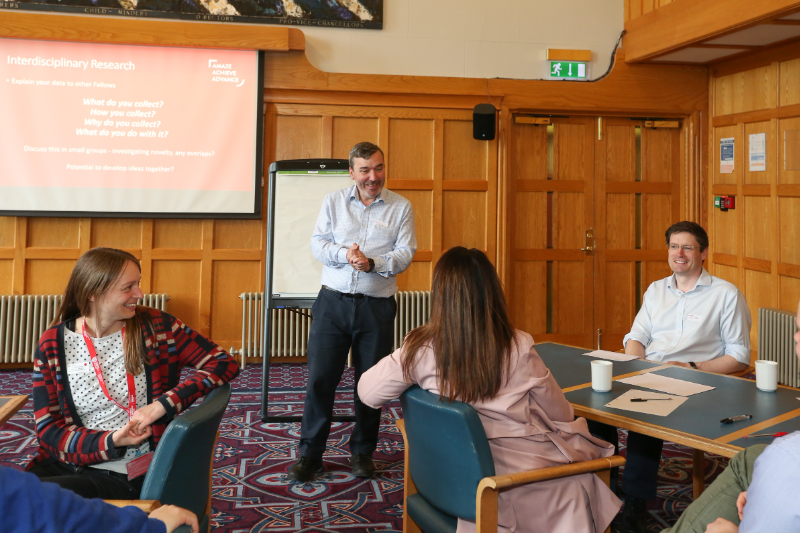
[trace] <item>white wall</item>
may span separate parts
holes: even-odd
[[[384,0],[384,30],[366,30],[302,27],[306,37],[306,55],[315,67],[325,72],[488,78],[540,79],[547,75],[546,48],[589,49],[593,52],[589,75],[592,79],[602,76],[608,69],[613,48],[623,29],[624,0]]]

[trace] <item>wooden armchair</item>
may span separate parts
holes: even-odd
[[[175,418],[169,425],[157,447],[145,478],[140,500],[110,500],[106,502],[119,506],[134,505],[149,513],[164,504],[177,505],[197,514],[201,532],[209,532],[211,509],[211,476],[213,468],[213,452],[219,433],[220,424],[231,396],[231,388],[228,383],[212,390],[201,403]]]
[[[401,396],[404,420],[396,421],[405,441],[405,477],[403,523],[403,533],[450,533],[456,531],[457,517],[476,521],[476,532],[497,532],[497,504],[499,491],[507,487],[594,472],[608,485],[611,468],[624,465],[624,458],[617,456],[499,476],[495,476],[494,464],[486,435],[477,413],[472,407],[461,402],[440,402],[437,396],[414,385]]]

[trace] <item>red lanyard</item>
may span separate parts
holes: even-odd
[[[136,389],[134,377],[129,373],[126,372],[128,389],[128,408],[123,407],[122,405],[112,398],[107,389],[100,365],[97,356],[96,351],[90,337],[87,335],[85,327],[85,317],[82,323],[82,333],[88,350],[90,354],[91,362],[101,388],[106,397],[118,407],[127,413],[130,419],[134,414],[137,408],[136,401]],[[124,344],[124,334],[125,328],[123,325],[122,332],[122,338]]]

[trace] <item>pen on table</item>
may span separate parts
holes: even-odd
[[[720,420],[721,423],[726,424],[727,424],[743,420],[752,418],[752,415],[746,414],[748,415],[740,415],[732,417],[725,418]]]
[[[767,437],[780,437],[784,436],[788,434],[787,432],[778,432],[773,434],[765,433],[761,434],[745,435],[743,438]]]
[[[656,401],[669,401],[673,399],[671,398],[631,398],[630,402],[637,402]]]

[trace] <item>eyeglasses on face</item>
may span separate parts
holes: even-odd
[[[685,245],[681,246],[677,244],[669,244],[667,248],[671,251],[677,251],[682,248],[684,252],[691,252],[698,248],[698,247],[691,245]]]

